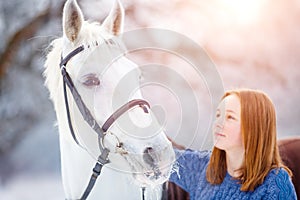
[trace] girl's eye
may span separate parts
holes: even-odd
[[[216,118],[220,117],[220,113],[216,113]]]
[[[90,87],[95,86],[96,86],[100,85],[100,81],[98,77],[94,74],[88,74],[87,76],[86,74],[85,80],[84,78],[83,85]]]
[[[235,120],[235,117],[231,116],[233,115],[228,115],[227,118],[230,119]]]

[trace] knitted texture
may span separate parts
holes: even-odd
[[[174,167],[174,172],[171,174],[170,181],[178,185],[188,192],[191,200],[208,200],[219,199],[225,200],[240,199],[238,200],[255,199],[293,200],[297,199],[294,186],[293,185],[291,179],[286,171],[281,168],[271,170],[266,177],[263,183],[257,187],[254,191],[245,192],[240,190],[241,185],[238,180],[234,179],[227,173],[222,183],[218,185],[211,185],[206,179],[206,171],[210,158],[211,152],[207,151],[200,151],[202,152],[188,150],[182,151],[176,150],[177,161]]]

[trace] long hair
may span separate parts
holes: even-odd
[[[258,90],[241,89],[237,90],[227,91],[224,95],[221,100],[230,95],[236,95],[239,97],[241,106],[241,130],[242,138],[245,149],[243,165],[239,171],[240,176],[235,178],[240,179],[241,187],[241,191],[252,191],[263,182],[265,178],[271,169],[282,167],[292,176],[291,171],[283,164],[279,154],[277,143],[276,120],[276,115],[274,105],[268,96],[264,93]],[[220,184],[222,183],[227,171],[226,159],[226,155],[225,151],[214,147],[212,153],[209,164],[207,168],[206,175],[207,181],[213,184]]]

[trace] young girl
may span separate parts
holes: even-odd
[[[188,192],[192,200],[197,199],[258,199],[277,199],[292,200],[297,199],[294,187],[291,181],[291,172],[282,162],[278,152],[276,132],[276,116],[274,106],[268,96],[262,92],[254,90],[241,89],[226,92],[222,98],[216,112],[216,119],[213,127],[214,145],[212,152],[206,151],[199,152],[190,150],[180,151],[176,151],[177,157],[178,171],[171,174],[170,181],[180,186]]]

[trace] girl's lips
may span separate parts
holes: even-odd
[[[217,132],[215,134],[216,136],[225,137],[225,135],[221,133]]]

